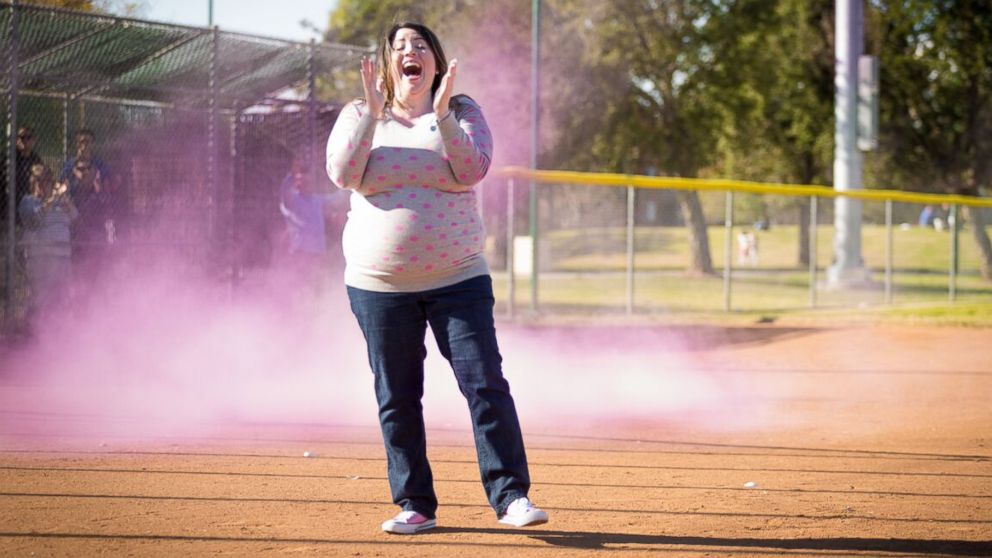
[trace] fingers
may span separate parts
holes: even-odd
[[[365,100],[372,115],[376,118],[381,118],[383,107],[383,85],[381,77],[377,75],[375,61],[368,57],[363,57],[361,61],[361,74],[363,87],[365,96]]]
[[[450,100],[457,71],[457,59],[452,59],[448,65],[447,71],[442,79],[435,97],[434,108],[439,117],[446,115],[448,110],[448,104]]]
[[[453,83],[456,73],[458,63],[457,59],[453,59],[449,62],[447,71],[446,76],[449,80],[449,81]]]
[[[375,69],[375,62],[365,56],[361,60],[361,73],[363,84],[368,91],[370,85],[374,83]]]

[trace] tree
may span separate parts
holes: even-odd
[[[20,4],[60,8],[89,12],[115,14],[132,17],[141,16],[148,8],[147,0],[128,1],[124,0],[21,0]]]
[[[829,182],[833,147],[834,60],[833,43],[833,0],[780,0],[770,9],[766,1],[741,0],[729,4],[724,16],[711,18],[707,25],[713,46],[714,69],[711,73],[712,91],[718,92],[711,102],[727,111],[731,125],[727,127],[725,147],[721,153],[723,174],[748,179],[806,184],[825,184]],[[809,204],[805,199],[789,198],[784,204],[795,209],[799,225],[798,264],[809,264]]]
[[[989,186],[992,174],[992,79],[992,5],[982,0],[917,0],[879,1],[875,3],[880,14],[881,98],[882,146],[887,154],[887,172],[898,183],[908,184],[912,189],[976,196]],[[992,282],[992,249],[981,210],[968,212],[972,234],[980,250],[982,276]]]
[[[709,101],[710,45],[704,28],[707,20],[720,15],[720,6],[713,2],[686,0],[633,0],[621,3],[605,3],[588,0],[574,0],[563,4],[571,9],[586,30],[588,45],[583,66],[573,69],[580,75],[590,73],[598,83],[590,86],[597,94],[593,109],[577,116],[573,123],[563,122],[569,129],[566,135],[588,139],[591,155],[582,154],[582,145],[573,145],[575,162],[592,157],[610,171],[643,173],[650,168],[661,174],[694,178],[714,161],[720,131],[726,116]],[[679,205],[688,228],[691,253],[689,273],[713,274],[705,220],[698,194],[694,191],[678,192]]]

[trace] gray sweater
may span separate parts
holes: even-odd
[[[450,114],[439,123],[433,113],[420,118],[411,128],[391,119],[376,121],[365,109],[364,103],[355,101],[343,109],[330,135],[327,145],[327,172],[333,183],[341,188],[352,190],[351,207],[342,240],[346,262],[345,284],[361,289],[384,292],[417,292],[451,285],[489,272],[483,253],[485,235],[473,186],[483,179],[490,165],[493,145],[491,134],[479,106],[465,95],[452,98]]]

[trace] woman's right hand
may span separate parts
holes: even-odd
[[[375,119],[382,119],[385,106],[385,97],[382,91],[382,84],[377,75],[374,60],[368,57],[363,57],[361,61],[361,73],[367,108]]]

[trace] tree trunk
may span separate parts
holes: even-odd
[[[709,248],[706,224],[698,194],[696,191],[678,192],[679,205],[687,227],[691,258],[687,272],[694,275],[714,274],[714,272]]]
[[[811,255],[809,250],[810,228],[810,202],[807,200],[801,200],[797,206],[798,218],[798,266],[805,267],[809,265]]]
[[[987,233],[984,212],[982,208],[967,207],[968,218],[972,226],[972,235],[979,249],[981,277],[988,281],[992,281],[992,244]]]

